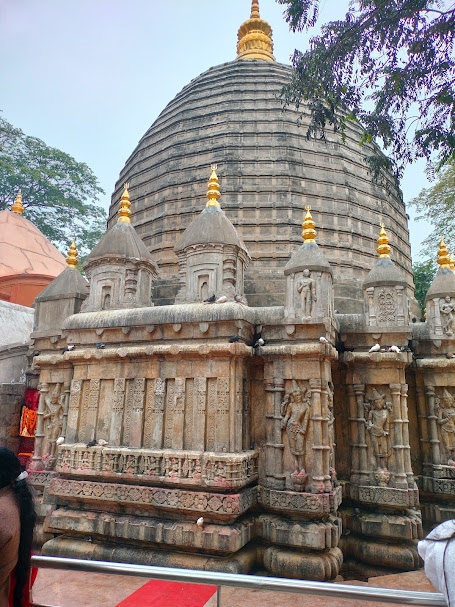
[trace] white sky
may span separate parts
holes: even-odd
[[[190,80],[209,68],[235,58],[238,26],[250,15],[251,0],[0,0],[0,108],[4,118],[29,135],[35,136],[88,164],[97,176],[106,194],[101,201],[107,209],[118,174],[139,140],[166,105]],[[273,28],[275,58],[282,63],[289,63],[294,49],[305,50],[310,34],[291,34],[282,15],[284,8],[273,0],[260,0],[261,17],[267,20]],[[417,195],[423,187],[429,187],[422,163],[408,168],[402,183],[405,202]],[[344,17],[349,0],[321,0],[320,23]],[[420,242],[430,231],[424,224],[410,221],[413,258],[417,257]]]

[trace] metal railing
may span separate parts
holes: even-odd
[[[438,593],[409,591],[374,587],[369,587],[297,580],[293,579],[223,573],[207,571],[138,565],[113,562],[95,561],[67,558],[40,556],[33,556],[32,561],[32,567],[58,569],[95,573],[136,576],[152,579],[179,582],[210,585],[217,587],[217,607],[221,607],[221,586],[230,586],[248,589],[278,591],[327,597],[339,599],[364,600],[405,605],[414,605],[448,607],[442,594]],[[32,607],[50,607],[31,602]]]

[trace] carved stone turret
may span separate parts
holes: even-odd
[[[185,231],[175,247],[175,251],[179,261],[179,269],[180,289],[177,295],[175,303],[199,303],[211,297],[219,298],[225,296],[230,301],[240,300],[247,303],[243,296],[244,282],[244,270],[250,259],[249,253],[234,227],[220,207],[218,200],[220,196],[218,180],[216,173],[216,165],[213,165],[207,193],[208,201],[206,207]]]
[[[286,277],[286,294],[285,319],[301,322],[318,319],[327,318],[333,315],[333,289],[332,270],[315,240],[316,232],[314,228],[315,224],[310,213],[310,207],[308,207],[303,225],[302,235],[304,243],[294,254],[285,267],[284,273]]]
[[[79,312],[84,301],[87,297],[88,291],[88,283],[77,268],[78,260],[78,255],[75,243],[71,243],[66,260],[67,264],[67,268],[56,277],[35,299],[35,315],[34,332],[43,332],[60,330],[65,320],[70,316]]]
[[[158,273],[157,267],[146,247],[130,223],[131,205],[128,190],[128,184],[125,184],[119,211],[118,223],[106,233],[87,258],[83,266],[90,283],[90,290],[89,295],[82,308],[83,312],[113,309],[147,307],[151,305],[151,286]]]
[[[366,313],[366,326],[386,327],[400,325],[408,325],[409,317],[406,295],[406,279],[400,270],[389,257],[391,248],[383,225],[381,226],[377,250],[379,258],[367,276],[363,283]]]
[[[450,267],[451,261],[448,250],[443,238],[442,237],[439,247],[437,261],[439,268],[426,296],[426,316],[430,332],[430,337],[435,339],[448,338],[452,338],[455,332],[455,319],[454,315],[455,305],[455,274]]]

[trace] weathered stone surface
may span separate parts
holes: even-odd
[[[332,493],[299,493],[288,491],[278,491],[264,487],[260,487],[259,496],[259,503],[264,507],[282,512],[302,514],[309,517],[318,517],[336,512],[341,502],[341,488],[337,487]]]
[[[241,492],[227,495],[205,492],[197,492],[145,486],[108,483],[102,483],[55,478],[50,481],[49,490],[50,495],[69,503],[90,504],[94,507],[103,507],[114,512],[123,511],[128,508],[131,512],[135,509],[152,512],[166,512],[168,516],[176,515],[180,517],[193,518],[203,515],[207,521],[222,520],[228,523],[232,522],[239,516],[243,514],[257,502],[257,492],[256,487],[246,489]]]
[[[335,517],[326,517],[323,522],[303,522],[295,520],[289,520],[282,517],[270,514],[261,514],[255,520],[255,528],[257,537],[278,545],[294,548],[301,548],[311,550],[323,550],[337,547],[339,542],[341,531],[340,519]]]
[[[417,551],[416,544],[410,543],[397,545],[385,543],[369,541],[352,536],[343,536],[341,540],[340,545],[345,555],[351,556],[363,562],[384,567],[391,567],[405,571],[409,571],[417,569],[420,563],[420,558]]]
[[[196,78],[172,100],[141,140],[122,170],[112,198],[110,226],[115,220],[114,216],[124,182],[129,180],[133,211],[132,221],[154,257],[160,260],[161,284],[155,288],[155,303],[171,303],[177,289],[177,259],[173,251],[177,238],[199,213],[205,196],[208,165],[217,162],[224,210],[244,241],[253,259],[245,274],[245,293],[250,305],[284,305],[284,277],[282,270],[295,250],[301,245],[300,230],[306,205],[311,205],[314,221],[325,230],[319,241],[334,272],[335,308],[344,313],[363,312],[362,281],[374,262],[379,207],[384,223],[393,225],[395,260],[411,286],[410,252],[405,209],[397,193],[385,197],[383,191],[373,184],[364,161],[365,149],[359,145],[359,130],[348,124],[346,145],[340,142],[337,135],[327,134],[327,143],[306,139],[307,116],[289,107],[283,112],[279,91],[289,80],[290,68],[273,62],[251,60],[231,62],[212,68]],[[173,295],[168,300],[164,288],[174,285]],[[304,120],[302,126],[298,126],[299,116]]]
[[[321,553],[300,552],[283,549],[276,547],[270,547],[265,551],[264,558],[264,565],[268,571],[275,575],[283,577],[321,581],[334,579],[339,573],[343,560],[343,556],[340,548],[334,548]]]
[[[384,538],[389,538],[394,540],[411,541],[420,539],[422,536],[422,523],[420,512],[414,511],[407,511],[405,515],[396,515],[388,513],[381,513],[366,511],[361,511],[357,508],[356,510],[350,509],[343,509],[339,512],[343,520],[343,526],[351,532],[363,537]]]
[[[256,549],[252,546],[248,546],[237,552],[235,556],[223,557],[208,556],[185,552],[156,550],[149,547],[143,548],[133,545],[125,546],[113,543],[90,541],[85,541],[75,538],[58,537],[45,543],[41,554],[48,556],[55,556],[107,561],[125,563],[215,571],[238,574],[248,574],[256,561]]]
[[[81,536],[88,535],[102,539],[132,541],[136,543],[157,544],[167,547],[194,548],[206,552],[229,553],[235,553],[248,543],[254,536],[254,520],[250,518],[245,518],[230,525],[221,525],[206,523],[202,526],[198,526],[196,522],[174,521],[151,517],[127,516],[119,514],[72,510],[67,508],[60,508],[52,513],[46,520],[45,531],[52,533],[69,533]]]

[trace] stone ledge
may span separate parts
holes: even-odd
[[[350,493],[352,499],[367,504],[373,504],[377,506],[387,506],[391,508],[414,508],[419,506],[419,497],[417,489],[400,489],[388,487],[370,486],[358,486],[351,483]]]
[[[337,487],[332,493],[320,493],[322,494],[274,490],[260,486],[259,491],[258,502],[262,505],[273,510],[297,514],[303,514],[312,517],[335,513],[341,503],[341,487]]]
[[[436,494],[441,495],[455,495],[455,479],[439,478],[435,478],[423,476],[421,480],[422,480],[422,489],[424,492]]]
[[[219,453],[196,451],[135,449],[94,446],[88,449],[85,444],[65,444],[58,447],[58,454],[56,470],[61,475],[89,479],[93,477],[108,481],[120,482],[124,481],[160,485],[185,486],[197,489],[207,487],[214,490],[223,491],[242,488],[258,480],[257,462],[259,454],[255,451],[239,453]]]
[[[177,514],[182,518],[197,517],[203,515],[208,521],[219,520],[229,523],[234,521],[251,507],[257,503],[257,492],[256,487],[248,488],[238,493],[231,493],[227,495],[208,492],[196,492],[192,491],[119,484],[54,478],[50,481],[49,494],[65,502],[82,504],[86,507],[97,505],[101,506],[111,512],[124,511],[125,507],[132,509],[140,508],[148,512],[164,512]]]
[[[256,536],[274,544],[296,548],[301,548],[313,550],[323,550],[337,547],[338,545],[341,533],[341,519],[330,516],[323,522],[304,522],[288,520],[276,515],[268,514],[260,514],[255,521]]]
[[[61,534],[71,532],[79,535],[102,536],[103,542],[122,538],[128,542],[152,543],[167,546],[202,549],[226,554],[236,552],[253,539],[254,531],[254,526],[252,517],[247,517],[230,525],[205,524],[201,527],[194,522],[178,521],[172,521],[140,516],[131,516],[85,511],[78,511],[65,508],[59,508],[46,518],[44,528],[46,532]]]

